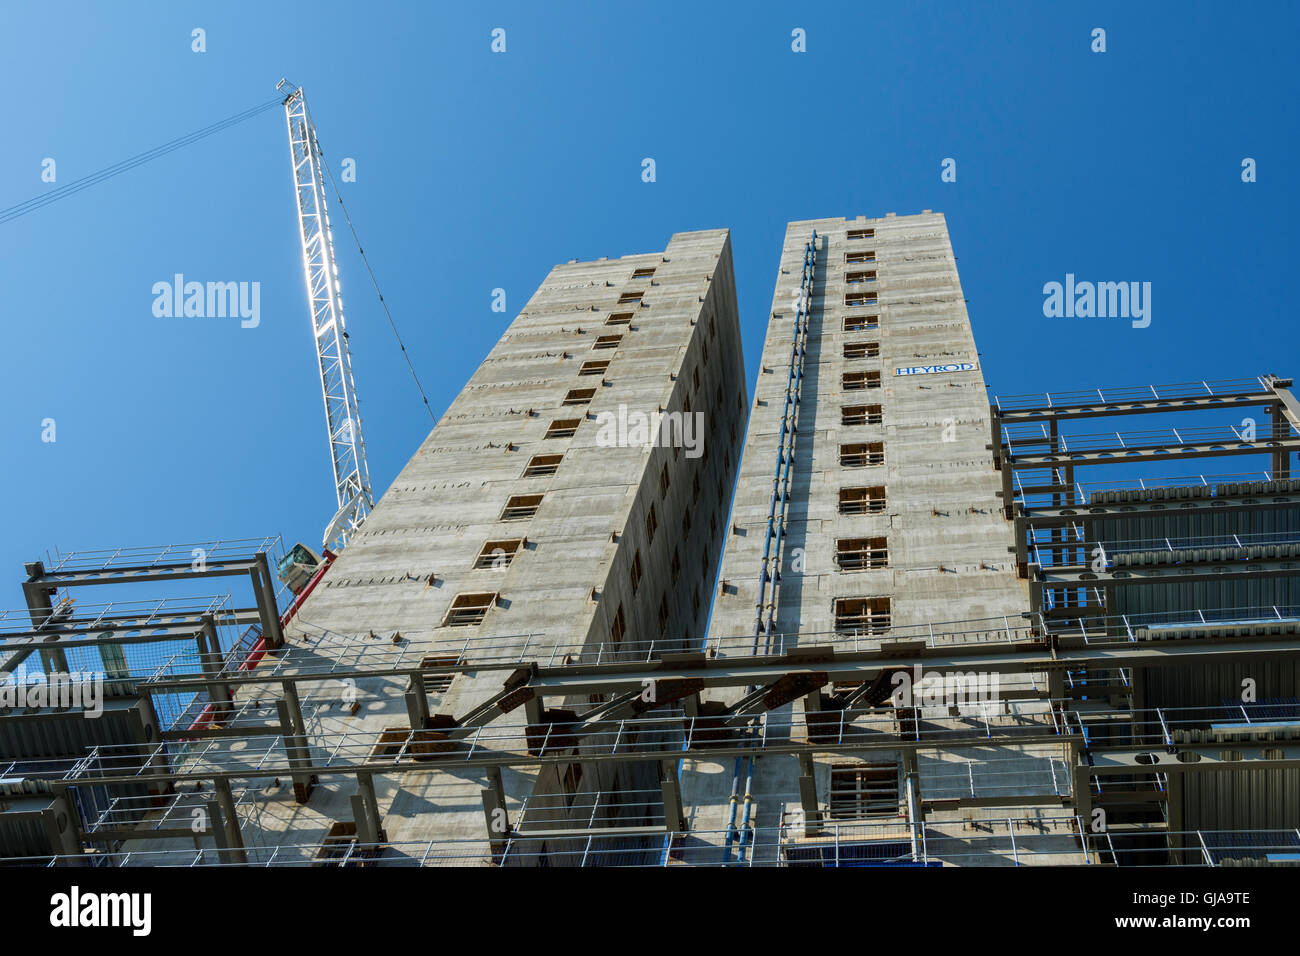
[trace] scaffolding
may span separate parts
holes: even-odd
[[[884,616],[869,629],[779,632],[774,613],[797,417],[799,372],[817,246],[809,240],[795,315],[788,389],[752,633],[723,635],[692,651],[676,636],[616,644],[567,641],[540,632],[447,639],[445,630],[345,633],[294,623],[268,573],[279,539],[62,554],[28,565],[26,610],[0,613],[0,660],[6,675],[78,667],[104,676],[138,734],[92,740],[70,733],[62,753],[2,753],[4,786],[61,801],[76,820],[77,851],[8,855],[27,865],[494,866],[909,866],[1078,864],[1188,866],[1295,865],[1300,835],[1290,828],[1189,824],[1186,794],[1216,774],[1290,774],[1300,767],[1300,695],[1288,681],[1299,663],[1300,486],[1289,465],[1300,440],[1290,382],[1276,377],[1000,399],[992,404],[995,458],[1030,608],[1022,615],[901,625]],[[473,838],[388,839],[379,794],[422,793],[435,782],[458,801],[482,802],[483,830]],[[121,583],[197,581],[246,578],[254,599],[241,605],[229,595],[75,605],[66,589]],[[1078,419],[1263,407],[1272,421],[1254,431],[1194,424],[1069,435],[1059,427]],[[715,819],[699,820],[682,804],[682,759],[732,770],[732,798]],[[815,765],[899,754],[899,778],[854,783],[834,807],[818,798]],[[757,818],[749,766],[757,759],[797,763],[800,788],[769,823]],[[1256,700],[1194,698],[1181,674],[1226,672],[1246,664],[1273,675]],[[1243,454],[1268,456],[1261,471],[1133,477],[1129,465]],[[384,705],[383,717],[357,730],[338,688],[364,682]],[[440,691],[455,675],[471,676],[484,693],[447,714]],[[972,694],[959,700],[927,698],[921,675]],[[618,784],[616,768],[631,763],[655,770]],[[900,673],[918,677],[914,698],[897,693]],[[1076,481],[1076,467],[1108,467],[1097,480]],[[4,714],[13,741],[29,714]],[[581,771],[610,774],[579,792]],[[527,783],[523,797],[507,791],[506,776]],[[964,684],[972,675],[996,678],[989,686]],[[544,772],[560,789],[537,786]]]
[[[611,660],[599,653],[555,663],[504,661],[462,653],[431,668],[424,665],[435,645],[336,635],[325,659],[318,646],[282,645],[246,668],[253,642],[240,654],[225,646],[184,648],[154,666],[129,673],[137,694],[152,702],[216,683],[229,694],[229,706],[209,725],[195,718],[165,722],[159,743],[98,744],[75,759],[24,760],[21,775],[76,794],[109,793],[81,823],[81,837],[100,863],[222,862],[254,851],[267,866],[309,861],[285,838],[268,845],[256,819],[262,785],[268,778],[291,777],[301,803],[322,777],[351,779],[364,791],[375,775],[481,774],[487,789],[502,769],[663,759],[668,754],[714,759],[902,752],[944,755],[983,749],[987,756],[959,758],[929,773],[907,824],[925,830],[927,814],[936,808],[1072,805],[1077,809],[1135,799],[1134,778],[1153,780],[1142,795],[1166,795],[1168,774],[1245,765],[1263,768],[1300,766],[1300,705],[1274,705],[1265,716],[1235,706],[1138,709],[1104,703],[1124,681],[1133,668],[1252,652],[1279,659],[1300,656],[1292,606],[1105,617],[937,622],[905,629],[871,646],[805,633],[797,646],[744,647],[744,637],[721,641],[707,653]],[[595,792],[575,807],[563,797],[540,795],[518,806],[506,840],[489,840],[491,861],[504,866],[555,852],[528,849],[531,832],[582,842],[581,863],[600,864],[644,853],[649,832],[666,836],[669,862],[687,863],[704,852],[679,852],[672,779],[659,791]],[[336,705],[310,688],[343,678],[413,679],[471,670],[500,672],[503,691],[472,712],[433,732],[413,704],[411,725],[399,734],[335,730],[320,716]],[[877,692],[882,677],[911,666],[933,673],[1044,674],[1026,689],[1013,685],[955,715],[948,707],[904,706]],[[172,638],[231,611],[228,599],[203,602],[97,606],[92,614],[60,622],[59,641],[80,637],[111,619],[145,623],[147,636]],[[227,819],[200,832],[222,835],[215,849],[103,852],[122,842],[196,837],[185,813],[221,814]],[[825,851],[777,852],[789,835],[769,840],[751,823],[744,828],[748,857],[724,862],[805,864]],[[543,700],[594,695],[603,702],[572,720],[541,720]],[[702,689],[730,687],[747,691],[733,708],[704,714],[698,703]],[[604,806],[630,807],[651,821],[631,835],[602,815]],[[1030,773],[1021,759],[998,770],[997,750],[1008,745],[1040,749]],[[640,704],[646,681],[655,681],[666,716]],[[424,845],[419,860],[449,862],[444,843]],[[371,845],[355,838],[338,852],[345,862]],[[1090,859],[1118,852],[1087,834]],[[163,803],[123,791],[131,785],[169,795]],[[14,614],[7,614],[5,638],[26,633]],[[830,824],[815,820],[800,845]],[[525,720],[502,719],[524,706]],[[802,697],[802,713],[783,707]]]
[[[749,867],[850,866],[1006,866],[1115,865],[1199,868],[1246,866],[1297,866],[1300,860],[1300,830],[1185,830],[1168,832],[1169,841],[1189,849],[1172,851],[1166,847],[1126,845],[1126,832],[1088,833],[1076,815],[1060,815],[1028,821],[1011,817],[991,818],[970,827],[927,827],[918,833],[917,850],[913,853],[910,828],[891,823],[826,824],[816,838],[801,838],[798,829],[789,825],[754,827],[754,850],[742,865]],[[272,847],[249,848],[246,859],[234,860],[212,847],[106,851],[88,855],[44,855],[9,858],[8,863],[32,866],[110,865],[115,866],[188,867],[254,866],[258,867],[359,866],[377,860],[390,867],[505,866],[628,867],[717,866],[716,843],[725,832],[699,830],[697,843],[674,837],[663,854],[646,853],[646,845],[655,843],[656,835],[649,827],[643,832],[575,834],[562,849],[553,847],[554,837],[511,836],[499,852],[489,850],[482,840],[449,839],[372,844],[349,842],[338,855],[323,859],[318,842],[285,842]]]

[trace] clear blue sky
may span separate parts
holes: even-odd
[[[9,3],[0,9],[0,207],[42,194],[41,160],[51,156],[64,183],[270,98],[281,75],[305,86],[327,158],[355,157],[358,177],[343,193],[437,413],[442,412],[555,262],[658,250],[676,230],[731,228],[746,352],[752,382],[787,220],[937,210],[946,213],[989,388],[1000,393],[1297,372],[1300,338],[1285,285],[1296,273],[1297,81],[1292,47],[1300,25],[1296,4],[1080,3],[337,3],[297,3]],[[305,300],[282,113],[275,111],[0,228],[0,446],[3,450],[0,606],[21,606],[21,565],[50,547],[103,547],[279,533],[314,545],[335,507]],[[355,371],[376,494],[390,483],[430,427],[355,252],[337,231]],[[1153,283],[1152,324],[1043,318],[1041,286],[1065,276]],[[193,279],[260,282],[262,325],[243,330],[235,320],[154,318],[151,286],[180,272]],[[508,314],[490,311],[493,288],[508,290]],[[508,31],[505,55],[489,51],[493,27]],[[1242,158],[1258,161],[1258,183],[1241,182]],[[1092,28],[1107,30],[1107,53],[1090,52]],[[957,159],[957,183],[939,181],[944,157]],[[641,182],[641,158],[656,159],[657,183]],[[790,51],[793,28],[807,30],[807,53]],[[207,53],[191,52],[192,28],[205,29]],[[41,442],[42,419],[56,419],[57,442]]]

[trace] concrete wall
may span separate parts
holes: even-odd
[[[729,233],[714,230],[676,234],[662,252],[556,266],[377,504],[366,523],[303,605],[287,634],[290,645],[307,645],[325,662],[386,653],[408,664],[422,654],[496,660],[509,656],[546,661],[600,645],[606,659],[695,646],[702,641],[747,408]],[[465,839],[465,863],[489,860],[480,791],[487,783],[482,772],[385,773],[379,765],[373,778],[388,841]],[[404,702],[406,679],[378,677],[351,686],[337,681],[302,685],[303,707],[319,758],[346,733],[364,742],[383,729],[411,726]],[[352,820],[353,778],[323,776],[306,805],[295,804],[284,781],[271,782],[244,807],[247,843],[305,843],[320,839],[332,822]],[[617,418],[688,411],[704,416],[695,448],[622,444],[601,416]],[[555,807],[567,767],[539,772],[506,770],[504,784],[514,826],[523,801],[532,797],[549,827],[564,824],[540,806]],[[502,690],[504,671],[469,671],[431,695],[430,711],[459,716]],[[584,768],[578,794],[559,794],[585,822],[584,793],[654,786],[653,763]],[[456,595],[494,591],[498,598],[479,625],[443,626]],[[507,566],[473,567],[486,542],[519,538],[528,540]],[[543,494],[535,517],[503,521],[502,511],[511,495]],[[522,477],[532,456],[564,454],[553,476]],[[573,437],[546,438],[554,419],[580,419]],[[604,814],[643,816],[656,810],[630,804],[621,810],[606,796]],[[596,388],[588,406],[562,406],[571,389]],[[604,374],[580,375],[584,362],[610,361]],[[620,643],[610,643],[619,607],[627,626]],[[583,709],[590,702],[547,700],[545,706]],[[616,348],[593,348],[604,335],[622,335]],[[638,553],[643,574],[635,589],[629,572]],[[606,324],[611,314],[633,313],[628,324]],[[522,708],[498,723],[522,724]],[[647,519],[652,507],[657,519],[652,541]],[[273,706],[274,686],[266,688],[264,708]],[[642,293],[639,302],[619,303],[632,293]]]
[[[997,634],[1005,614],[1014,628],[1028,607],[1027,588],[1014,576],[1010,525],[1002,516],[999,486],[988,449],[990,424],[984,384],[944,218],[927,212],[916,216],[794,222],[787,228],[733,512],[709,640],[753,633],[760,570],[779,443],[805,243],[817,231],[816,271],[798,414],[793,479],[775,608],[775,631],[790,634],[790,644],[853,643],[835,632],[834,606],[837,598],[888,597],[893,625],[885,640],[928,623],[993,618],[974,626]],[[1018,751],[990,755],[978,750],[922,756],[921,794],[945,797],[978,795],[1068,792],[1059,748]],[[694,828],[726,828],[734,767],[688,761],[682,780]],[[751,784],[758,825],[780,823],[782,810],[799,806],[796,759],[760,758]],[[840,571],[835,563],[837,538],[886,538],[889,566],[878,570]],[[878,514],[840,515],[839,490],[856,486],[884,486],[887,506]],[[884,463],[865,468],[840,465],[842,443],[883,442]],[[880,424],[841,425],[843,405],[881,405]],[[830,767],[846,758],[826,758],[814,765],[819,802],[825,807]],[[880,388],[845,390],[843,376],[863,371],[879,373]],[[897,368],[966,364],[974,370],[898,376]],[[876,316],[878,330],[845,332],[844,318]],[[845,358],[846,344],[878,343],[876,358]],[[846,294],[875,293],[876,304],[846,306]],[[847,272],[875,271],[875,282],[849,284]],[[852,263],[847,256],[874,251],[874,262]],[[898,754],[872,754],[872,763],[899,759]],[[1009,815],[1021,819],[1039,812],[1014,808]],[[857,230],[874,230],[871,238],[848,238]],[[1033,687],[1034,674],[1010,680]],[[988,815],[980,809],[960,812],[966,817]]]

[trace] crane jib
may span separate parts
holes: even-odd
[[[309,308],[317,354],[338,510],[326,529],[324,545],[337,554],[365,520],[373,503],[358,405],[353,380],[342,301],[339,292],[337,267],[324,188],[325,178],[324,161],[302,88],[287,94],[284,102]]]

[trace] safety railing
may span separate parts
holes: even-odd
[[[1170,830],[1161,822],[1129,826],[1120,834],[1091,832],[1075,815],[1037,815],[1032,819],[1006,812],[980,820],[973,831],[968,824],[925,824],[914,852],[908,830],[895,822],[819,823],[807,837],[801,824],[754,826],[753,851],[746,866],[979,866],[999,861],[1022,866],[1080,865],[1100,863],[1139,866],[1196,867],[1295,865],[1300,861],[1300,831],[1293,829],[1210,829]],[[560,840],[515,834],[493,844],[485,839],[439,839],[371,844],[352,842],[343,853],[323,853],[321,842],[293,841],[245,848],[246,862],[213,847],[128,849],[85,855],[44,855],[10,858],[7,863],[30,866],[84,865],[93,860],[109,866],[204,867],[236,866],[281,867],[375,865],[386,867],[463,866],[633,867],[726,865],[718,851],[726,831],[705,828],[678,835],[650,829],[638,834],[602,833],[599,827],[576,831]],[[1126,838],[1138,834],[1148,836],[1143,842]]]
[[[1032,457],[1048,455],[1069,455],[1101,450],[1114,452],[1116,458],[1122,461],[1126,450],[1175,451],[1185,447],[1201,445],[1264,444],[1281,439],[1294,439],[1298,434],[1294,426],[1287,423],[1282,431],[1274,431],[1272,426],[1206,425],[1139,430],[1050,435],[1035,425],[1003,427],[1003,442],[1006,452],[1013,457]]]
[[[436,628],[423,631],[403,631],[395,644],[393,631],[322,635],[310,643],[289,645],[260,660],[255,676],[268,681],[285,674],[322,675],[368,669],[378,673],[399,668],[422,666],[430,659],[450,664],[427,662],[428,669],[535,663],[542,668],[650,663],[691,649],[682,638],[597,643],[557,641],[540,632],[447,641],[436,637]],[[886,641],[923,641],[928,648],[1032,641],[1042,632],[1040,617],[1027,613],[1022,615],[890,625],[872,635],[833,630],[775,631],[759,650],[759,657],[782,656],[801,646],[831,646],[844,653],[876,651]],[[703,651],[709,659],[754,657],[752,633],[713,637]],[[166,681],[170,657],[151,676],[151,681]]]
[[[1287,531],[1252,533],[1226,533],[1210,535],[1168,536],[1138,539],[1091,541],[1082,539],[1057,541],[1038,540],[1037,536],[1027,544],[1031,565],[1041,568],[1087,566],[1098,572],[1116,567],[1116,559],[1126,555],[1163,554],[1189,560],[1197,558],[1197,552],[1215,552],[1199,559],[1219,561],[1247,560],[1266,556],[1267,552],[1257,552],[1252,549],[1291,548],[1300,544],[1300,532]]]
[[[995,397],[993,403],[999,411],[1014,411],[1155,401],[1168,401],[1240,394],[1264,393],[1269,391],[1269,379],[1263,375],[1259,377],[1153,385],[1126,386],[1052,392],[1015,394]]]
[[[187,564],[197,561],[213,563],[236,558],[243,558],[261,552],[274,555],[280,544],[280,536],[267,536],[262,538],[220,539],[205,542],[173,543],[164,545],[61,552],[56,549],[49,555],[46,564],[46,573],[80,571],[107,571],[122,567],[141,568]]]
[[[1268,470],[1220,474],[1195,474],[1160,477],[1110,477],[1089,481],[1063,482],[1048,468],[1018,470],[1014,473],[1013,486],[1017,501],[1027,508],[1044,508],[1062,505],[1086,505],[1094,501],[1096,495],[1111,492],[1152,492],[1182,488],[1209,488],[1212,497],[1220,485],[1273,481],[1273,474]]]

